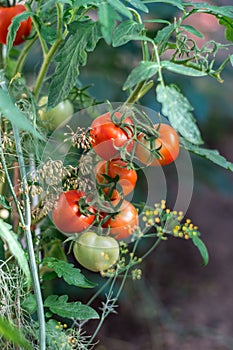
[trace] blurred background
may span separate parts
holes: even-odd
[[[233,174],[211,163],[196,156],[192,156],[194,175],[194,191],[187,215],[199,228],[210,253],[210,261],[207,267],[202,267],[200,255],[191,242],[175,238],[170,238],[159,246],[157,250],[146,259],[142,266],[142,278],[137,281],[128,280],[119,300],[118,314],[109,316],[99,334],[100,344],[96,346],[96,350],[117,350],[121,348],[125,350],[192,350],[196,349],[207,350],[224,350],[233,349],[233,277]],[[187,78],[168,73],[165,77],[166,82],[173,82],[178,85],[194,107],[194,112],[207,147],[219,150],[221,154],[233,163],[233,98],[232,93],[233,69],[229,63],[222,77],[225,81],[221,84],[211,78]],[[127,76],[134,66],[141,60],[140,51],[137,41],[116,49],[108,47],[102,40],[95,52],[90,55],[87,67],[82,70],[80,79],[84,85],[91,85],[89,92],[99,100],[115,102],[124,101],[126,97],[121,88]],[[213,16],[203,14],[192,16],[187,24],[193,25],[206,35],[204,40],[198,39],[198,45],[202,45],[206,40],[224,41],[224,30]],[[149,5],[152,10],[151,17],[171,20],[174,16],[179,17],[179,13],[173,6],[159,4]],[[156,101],[154,90],[142,100],[142,105],[158,111],[160,107]],[[232,5],[232,0],[226,1],[207,1],[214,5]],[[227,52],[223,49],[218,56],[218,60],[222,61],[233,48],[229,47]],[[151,35],[157,31],[160,26],[150,24]],[[79,299],[84,296],[74,288],[73,297]],[[28,62],[27,68],[33,73],[34,62]]]

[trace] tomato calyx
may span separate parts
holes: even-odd
[[[77,202],[78,207],[81,214],[86,215],[84,216],[93,215],[95,212],[95,208],[94,210],[92,206],[90,208],[90,204],[91,206],[92,204],[90,197],[83,196],[85,197],[81,197]]]

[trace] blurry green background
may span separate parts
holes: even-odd
[[[123,348],[127,350],[192,350],[196,349],[207,350],[233,349],[233,304],[232,300],[233,290],[233,174],[212,164],[208,161],[192,156],[195,181],[193,195],[187,216],[199,227],[210,254],[210,264],[203,268],[197,249],[188,241],[172,238],[162,244],[142,265],[142,279],[138,281],[128,281],[119,301],[118,315],[110,315],[100,332],[100,343],[95,349],[102,350],[117,350]],[[210,78],[187,78],[172,74],[166,74],[166,81],[176,83],[190,101],[207,147],[219,149],[220,153],[233,162],[233,69],[229,63],[223,75],[224,83],[221,84]],[[126,97],[121,88],[127,76],[134,66],[141,60],[140,49],[137,42],[128,44],[121,48],[114,49],[101,42],[95,52],[90,55],[87,67],[82,69],[80,80],[85,84],[93,85],[89,90],[99,101],[123,102]],[[222,42],[224,29],[209,15],[200,17],[193,15],[192,24],[205,33],[206,38]],[[149,7],[153,10],[152,17],[156,18],[171,19],[179,14],[169,5],[156,4]],[[142,99],[142,105],[158,111],[160,107],[156,101],[154,90]],[[27,72],[32,80],[38,66],[38,53],[35,48],[35,56],[27,64]],[[85,298],[86,292],[75,288],[69,290],[76,299]],[[232,1],[212,1],[211,4],[232,5]],[[219,57],[220,62],[228,53],[223,50]],[[154,25],[150,25],[151,34],[159,28]],[[62,293],[65,286],[56,284],[56,294],[59,287]],[[96,326],[94,322],[88,331]],[[99,276],[94,277],[101,283]],[[227,50],[232,53],[232,47]]]

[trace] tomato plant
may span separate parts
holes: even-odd
[[[96,233],[91,231],[87,231],[77,238],[74,244],[73,251],[75,257],[80,264],[91,271],[98,272],[104,271],[109,268],[116,263],[119,257],[119,245],[117,241],[113,237],[97,235]]]
[[[103,223],[103,227],[106,228],[110,229],[110,234],[114,236],[115,239],[119,240],[127,238],[133,234],[139,223],[138,212],[134,205],[129,202],[126,200],[124,200],[118,212],[116,213]],[[108,215],[110,214],[105,214]]]
[[[120,192],[122,191],[124,195],[127,195],[133,191],[135,187],[137,179],[137,174],[135,170],[128,168],[128,163],[120,159],[114,159],[110,161],[100,161],[96,166],[94,171],[95,173],[96,179],[99,184],[108,184],[115,185],[114,187],[118,189]]]
[[[149,205],[160,183],[155,168],[147,169],[154,181],[146,194],[144,190],[146,174],[140,178],[133,204],[124,199],[136,187],[137,173],[132,167],[139,160],[148,167],[169,164],[177,159],[180,147],[185,152],[192,152],[233,172],[233,165],[215,150],[205,148],[192,106],[177,84],[179,75],[191,79],[207,78],[223,83],[222,74],[226,66],[229,72],[233,62],[229,43],[232,43],[233,6],[217,6],[202,2],[194,2],[167,0],[155,1],[131,0],[81,1],[41,0],[18,1],[12,0],[1,0],[0,15],[0,240],[0,299],[4,300],[4,307],[0,307],[0,349],[15,349],[56,350],[64,348],[91,349],[97,342],[96,337],[107,316],[115,311],[120,294],[129,278],[138,279],[141,275],[140,263],[161,243],[170,237],[191,240],[201,253],[205,266],[208,262],[208,252],[197,227],[177,208],[184,192],[180,181],[174,208],[167,208],[163,198]],[[207,15],[225,30],[226,43],[211,37],[208,42],[203,36],[200,22],[188,24],[189,19]],[[66,295],[51,294],[58,282],[65,283]],[[157,119],[154,112],[141,104],[145,95],[148,105],[160,105]],[[113,86],[117,88],[118,104],[111,100]],[[71,320],[66,327],[56,323],[57,319]],[[73,247],[76,260],[72,265],[70,252]],[[97,319],[88,332],[87,321]],[[89,288],[89,293],[81,293],[77,288]],[[95,83],[96,71],[100,77],[96,90]],[[177,166],[177,182],[182,177]],[[162,11],[164,3],[171,11]],[[107,298],[98,307],[99,298]],[[90,272],[80,269],[78,262]],[[67,131],[58,128],[67,124]],[[102,273],[94,276],[90,271]],[[170,190],[167,195],[170,203]],[[145,203],[140,201],[147,196]],[[184,209],[188,209],[189,201]]]
[[[19,14],[25,12],[26,10],[25,6],[21,4],[17,4],[17,5],[9,7],[0,7],[0,43],[5,44],[6,44],[7,39],[8,29],[10,25],[13,18]],[[18,45],[23,43],[28,36],[29,36],[32,29],[32,21],[30,17],[29,18],[21,22],[18,30],[17,31],[15,39],[13,45]]]
[[[95,218],[95,211],[93,207],[87,205],[85,209],[80,207],[80,200],[85,198],[85,193],[81,191],[74,190],[70,190],[61,194],[52,213],[52,218],[55,225],[58,229],[66,233],[77,233],[81,232],[89,227],[93,222]]]
[[[50,110],[46,111],[46,107],[48,100],[48,98],[49,97],[45,96],[40,99],[39,104],[42,108],[39,111],[40,116],[41,118],[45,123],[45,127],[49,129],[50,130],[54,130],[59,127],[64,126],[72,117],[74,110],[72,103],[68,100],[65,100],[61,102],[56,106]]]
[[[125,147],[129,153],[133,147],[133,143],[131,139],[132,135],[132,130],[131,132],[130,127],[133,123],[131,118],[127,116],[122,118],[122,114],[118,112],[114,112],[114,116],[116,120],[119,124],[114,123],[111,118],[111,113],[106,113],[98,117],[92,122],[91,126],[90,135],[92,140],[92,144],[93,148],[98,155],[102,158],[106,160],[110,160],[111,158],[116,157],[120,155],[119,149]]]
[[[149,140],[142,132],[138,137],[138,142],[136,148],[136,157],[144,164],[152,166],[159,166],[159,165],[163,166],[171,163],[178,157],[179,151],[179,140],[177,132],[170,125],[166,124],[157,124],[153,127],[158,130],[159,136],[155,139],[153,138]],[[157,151],[157,156],[153,156],[151,151]]]

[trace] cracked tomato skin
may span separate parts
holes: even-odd
[[[8,27],[9,27],[11,23],[13,18],[19,14],[26,11],[26,10],[25,6],[21,4],[17,4],[17,5],[10,7],[0,7],[0,43],[2,44],[6,44],[8,31]],[[13,44],[15,46],[23,43],[24,42],[26,37],[28,37],[31,31],[32,27],[32,21],[30,17],[29,18],[21,22],[18,30]]]
[[[108,161],[100,161],[96,166],[94,171],[95,173],[96,179],[99,184],[107,184],[109,181],[111,184],[111,180],[108,181],[103,175],[107,175],[111,178],[115,180],[116,176],[119,176],[118,183],[117,181],[117,186],[120,185],[119,191],[121,192],[122,191],[125,196],[132,192],[134,189],[136,184],[137,178],[137,174],[135,170],[133,169],[128,169],[127,166],[127,162],[124,161],[120,159],[113,159],[113,160],[106,162]]]
[[[106,270],[116,263],[118,259],[119,255],[119,245],[117,241],[113,237],[98,235],[94,232],[88,230],[78,237],[74,244],[73,250],[76,260],[84,267],[91,271],[96,272],[100,272]]]
[[[114,124],[111,119],[111,114],[108,112],[98,117],[92,122],[91,127],[90,133],[92,146],[96,153],[102,158],[108,160],[121,156],[118,148],[126,147],[127,151],[130,152],[133,147],[133,142],[134,141],[130,140],[133,135],[131,130],[126,125],[127,131],[122,128],[124,126]],[[132,119],[126,116],[123,120],[123,122],[129,125],[133,125]],[[118,112],[115,112],[115,117],[119,119],[121,118],[122,114]]]
[[[168,124],[155,124],[153,128],[159,131],[159,137],[155,141],[155,148],[159,148],[159,153],[161,154],[161,158],[151,157],[150,152],[147,148],[151,147],[150,146],[150,142],[145,139],[145,135],[143,133],[139,134],[138,138],[139,144],[137,142],[135,155],[141,162],[141,163],[145,164],[149,166],[163,166],[171,163],[178,157],[179,153],[179,140],[177,132]]]
[[[131,235],[132,235],[139,223],[138,210],[134,207],[135,206],[126,200],[124,200],[120,208],[118,213],[107,220],[102,226],[104,228],[108,228],[110,232],[110,235],[114,237],[115,239],[119,240],[127,238]]]
[[[80,198],[85,198],[85,193],[81,191],[74,190],[70,190],[61,194],[52,213],[52,218],[55,225],[58,229],[65,233],[79,233],[87,229],[93,222],[95,218],[95,209],[91,206],[86,209],[91,213],[86,213],[86,215],[80,211],[79,202]],[[88,201],[88,199],[85,200]]]

